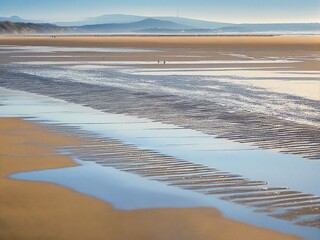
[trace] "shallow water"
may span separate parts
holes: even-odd
[[[180,128],[173,125],[154,122],[148,119],[144,119],[118,114],[105,113],[94,109],[43,96],[0,88],[0,116],[34,117],[30,120],[44,122],[49,125],[56,124],[77,127],[82,131],[105,138],[110,138],[119,140],[125,144],[132,144],[140,149],[151,150],[189,162],[215,168],[235,174],[239,174],[246,178],[267,181],[269,186],[285,186],[291,190],[320,195],[319,189],[315,186],[320,180],[319,172],[320,168],[316,161],[309,161],[300,157],[287,154],[282,154],[269,150],[263,150],[244,144],[236,143],[232,141],[221,139],[192,130]],[[307,227],[300,227],[289,222],[271,218],[264,214],[253,213],[253,209],[221,200],[214,195],[207,195],[191,190],[185,190],[134,174],[108,167],[103,167],[99,164],[78,160],[80,167],[22,173],[12,175],[17,179],[37,180],[53,182],[109,202],[114,206],[121,209],[131,209],[153,207],[166,207],[211,206],[216,207],[228,217],[277,230],[301,235],[310,239],[316,239],[319,235],[319,230]],[[132,201],[127,201],[128,192],[137,193]],[[300,177],[303,172],[303,181]],[[135,184],[129,184],[132,180]]]
[[[229,171],[243,175],[252,179],[262,179],[274,185],[291,187],[292,189],[320,195],[320,189],[315,186],[315,182],[320,182],[320,175],[316,173],[320,171],[320,165],[315,161],[308,161],[300,157],[289,154],[285,154],[270,150],[264,150],[245,144],[219,138],[196,131],[177,127],[173,125],[155,122],[151,120],[133,117],[120,114],[114,114],[102,112],[91,108],[54,99],[48,97],[0,88],[1,98],[0,96],[1,103],[5,105],[0,107],[1,116],[15,116],[34,117],[34,120],[48,121],[48,123],[60,123],[66,125],[79,127],[83,130],[103,136],[121,140],[123,143],[132,144],[145,149],[149,149],[193,162],[199,163]],[[301,172],[309,174],[300,182]],[[196,137],[197,141],[193,141]]]
[[[58,61],[48,65],[44,62],[30,62],[10,65],[14,67],[15,71],[30,75],[48,78],[64,82],[84,83],[92,85],[110,86],[135,91],[144,91],[150,93],[174,94],[184,97],[215,102],[233,109],[261,113],[271,116],[275,116],[304,124],[319,125],[319,104],[317,104],[320,83],[318,71],[290,71],[282,69],[281,65],[272,68],[260,67],[227,68],[226,66],[204,69],[200,68],[146,69],[135,66],[135,62],[126,61],[114,62],[95,61],[91,62],[64,62]],[[140,64],[156,64],[152,62],[140,62]],[[300,88],[301,83],[306,83],[303,89]],[[46,66],[38,67],[37,64]],[[281,89],[277,86],[281,83]]]
[[[244,207],[204,195],[189,191],[179,189],[175,187],[171,187],[161,183],[142,178],[134,174],[126,173],[112,168],[102,167],[94,163],[76,160],[81,166],[77,167],[23,173],[21,173],[11,175],[12,178],[21,180],[40,181],[48,182],[58,184],[71,189],[94,197],[112,204],[113,207],[124,210],[131,210],[145,208],[172,208],[195,207],[213,207],[222,210],[224,216],[259,226],[291,234],[296,234],[306,238],[316,240],[319,232],[313,228],[294,226],[285,221],[279,220],[260,214],[255,213]]]
[[[276,68],[266,67],[254,68],[192,68],[184,69],[186,68],[168,69],[142,69],[126,70],[135,75],[160,76],[202,76],[206,77],[209,85],[210,80],[226,82],[233,84],[242,84],[251,87],[259,87],[270,91],[298,96],[309,99],[320,101],[320,71],[294,71],[282,70],[281,67]]]

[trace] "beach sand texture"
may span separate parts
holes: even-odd
[[[232,46],[234,48],[239,47],[252,49],[256,48],[275,49],[307,50],[320,51],[320,37],[303,37],[299,36],[295,37],[277,36],[165,36],[109,36],[58,36],[54,39],[49,36],[2,36],[0,39],[0,45],[15,45],[58,46],[81,47],[127,47],[150,48],[185,48],[189,47],[202,48],[211,48],[228,47]]]
[[[77,165],[67,156],[59,155],[50,148],[59,146],[72,145],[77,146],[79,139],[51,132],[42,127],[21,119],[13,118],[0,118],[0,150],[1,154],[0,163],[0,184],[1,188],[0,195],[1,202],[0,207],[0,239],[6,240],[11,239],[263,239],[299,239],[295,237],[256,227],[224,218],[217,210],[205,208],[197,209],[157,209],[126,211],[116,210],[106,203],[56,185],[45,183],[13,180],[7,177],[12,173],[53,168],[72,167]]]

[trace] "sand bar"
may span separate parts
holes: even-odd
[[[298,238],[223,218],[217,210],[205,208],[193,209],[157,209],[126,211],[115,210],[109,204],[55,185],[47,183],[20,181],[7,178],[11,173],[44,169],[76,166],[69,156],[58,155],[49,147],[65,145],[77,145],[77,140],[68,136],[49,132],[45,128],[17,118],[1,118],[0,123],[0,175],[0,184],[2,189],[0,193],[0,223],[0,239],[131,239],[298,239]]]

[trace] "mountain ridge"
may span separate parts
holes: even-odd
[[[18,16],[5,17],[1,17],[0,15],[0,21],[3,22],[7,21],[14,22],[30,22],[29,20],[23,19]]]
[[[298,23],[292,24],[288,23],[256,24],[233,24],[213,22],[183,18],[171,17],[145,18],[140,16],[115,14],[113,15],[102,15],[100,21],[104,21],[103,19],[107,16],[112,16],[114,20],[120,23],[111,23],[93,24],[78,26],[60,26],[49,23],[31,23],[27,20],[23,19],[18,16],[13,16],[8,18],[0,17],[0,34],[26,34],[49,33],[73,33],[86,34],[99,33],[103,34],[114,33],[155,33],[198,34],[230,33],[259,33],[282,32],[303,32],[307,31],[320,33],[320,23]],[[121,23],[124,21],[128,21],[131,19],[138,19],[140,20],[128,23]],[[1,21],[1,19],[10,19],[13,21]],[[18,22],[20,21],[27,21],[25,22]]]
[[[129,32],[136,31],[147,28],[158,28],[179,29],[188,29],[192,27],[184,25],[173,23],[175,22],[168,21],[164,21],[151,18],[150,18],[139,21],[130,23],[116,23],[104,24],[90,25],[86,25],[78,27],[77,28],[87,31],[102,32],[110,31],[117,32]]]
[[[135,15],[117,14],[107,14],[95,17],[91,17],[84,20],[72,22],[55,22],[56,25],[61,26],[71,26],[94,25],[98,24],[117,23],[130,23],[139,21],[150,18],[159,20],[175,22],[175,23],[183,25],[187,25],[194,28],[216,28],[223,27],[228,25],[232,25],[232,23],[214,22],[210,21],[179,17],[161,16],[155,16],[151,17]]]
[[[61,33],[67,33],[76,32],[76,30],[75,29],[62,27],[51,24],[46,23],[42,24],[34,23],[24,23],[16,22],[2,21],[4,22],[0,22],[0,34],[40,34]]]

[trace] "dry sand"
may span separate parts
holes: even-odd
[[[52,46],[86,47],[128,47],[151,48],[187,48],[191,47],[196,48],[221,48],[228,47],[253,49],[257,48],[270,49],[280,49],[320,51],[320,37],[280,36],[57,36],[55,39],[50,36],[0,36],[0,45],[7,45]]]
[[[81,239],[120,239],[140,239],[207,239],[266,239],[281,240],[298,238],[227,219],[221,216],[219,212],[211,208],[179,209],[156,209],[127,211],[115,210],[109,204],[53,184],[9,179],[8,174],[19,172],[53,168],[71,167],[76,165],[69,157],[56,154],[50,147],[64,145],[76,145],[77,141],[71,137],[49,132],[45,128],[20,119],[12,118],[1,118],[0,123],[0,184],[1,188],[0,195],[0,240],[19,239]],[[41,154],[48,154],[42,157]]]

